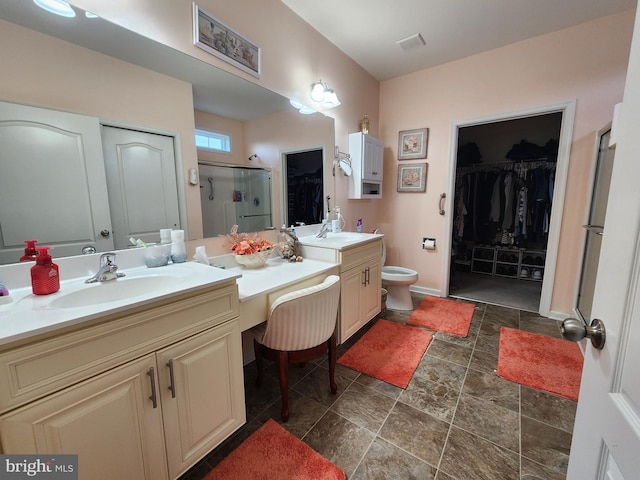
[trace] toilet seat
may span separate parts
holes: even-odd
[[[385,266],[386,260],[386,243],[383,235],[382,240],[382,279],[386,281],[404,282],[411,281],[411,283],[415,283],[418,278],[418,274],[415,270],[403,267],[395,266]],[[374,233],[378,233],[377,229]],[[415,279],[411,278],[415,276]]]
[[[418,278],[418,273],[414,270],[407,268],[395,266],[382,266],[382,280],[389,282],[408,282],[415,283]]]
[[[416,283],[418,279],[418,273],[414,270],[408,268],[396,266],[385,266],[386,256],[386,244],[383,236],[382,241],[382,260],[381,277],[383,287],[387,290],[386,307],[390,310],[408,311],[413,309],[413,304],[409,289],[410,285]]]

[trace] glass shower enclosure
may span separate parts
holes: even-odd
[[[204,238],[228,234],[234,225],[238,225],[238,232],[253,232],[262,231],[273,227],[271,191],[271,172],[267,169],[225,165],[217,165],[199,164],[199,178]]]

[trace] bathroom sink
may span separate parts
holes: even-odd
[[[345,241],[343,242],[358,241],[363,239],[363,234],[355,232],[342,232],[338,233],[328,233],[325,240],[336,241]]]
[[[365,238],[362,233],[350,232],[342,232],[338,233],[327,233],[326,237],[320,238],[314,235],[302,237],[298,240],[303,243],[330,243],[347,242],[351,242],[360,241]]]
[[[128,278],[122,278],[99,283],[89,284],[76,290],[64,294],[53,300],[50,304],[50,308],[70,308],[97,305],[105,303],[124,300],[141,295],[147,294],[151,291],[162,289],[167,289],[176,285],[176,277],[171,275],[152,275],[147,276]]]

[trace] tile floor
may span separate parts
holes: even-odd
[[[500,326],[506,326],[560,338],[558,323],[525,311],[477,303],[468,338],[436,333],[408,387],[404,390],[338,365],[336,379],[339,390],[335,397],[329,393],[326,359],[290,369],[290,421],[283,426],[345,471],[349,480],[473,480],[477,479],[496,480],[559,480],[565,478],[576,406],[574,402],[504,380],[496,375]],[[280,400],[275,367],[269,366],[263,387],[254,387],[255,363],[245,366],[247,424],[183,476],[181,480],[203,479],[207,472],[270,417],[279,420]],[[378,317],[405,324],[410,312],[385,312]],[[339,356],[358,339],[353,338],[339,348]],[[414,302],[416,306],[423,297],[415,295]],[[376,322],[375,318],[357,336]]]

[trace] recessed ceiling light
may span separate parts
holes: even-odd
[[[398,41],[396,43],[405,51],[424,46],[427,44],[419,32],[418,33]]]
[[[65,1],[61,0],[33,0],[36,5],[41,8],[51,13],[65,17],[71,18],[76,16],[76,14],[72,7]]]

